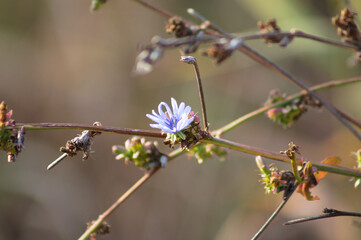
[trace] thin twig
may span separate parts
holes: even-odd
[[[66,153],[64,153],[60,156],[50,164],[47,166],[47,170],[51,170],[53,168],[59,163],[67,157],[69,155]]]
[[[292,95],[288,97],[284,100],[269,106],[265,106],[247,114],[237,119],[218,129],[212,132],[213,135],[218,137],[234,128],[235,127],[251,119],[264,113],[270,109],[282,106],[288,103],[305,95],[307,95],[307,92],[303,90],[300,93]],[[342,80],[333,81],[324,83],[311,87],[310,90],[317,92],[319,91],[341,86],[354,83],[360,83],[361,81],[361,77],[355,77],[357,78],[353,78]],[[351,119],[349,117],[349,121],[354,123]]]
[[[152,4],[142,0],[133,0],[136,2],[154,11],[159,13],[164,16],[168,18],[170,18],[175,15],[171,13]]]
[[[26,130],[39,130],[62,129],[85,130],[91,130],[99,132],[103,132],[121,134],[130,135],[143,136],[161,138],[165,138],[166,134],[160,132],[145,130],[126,128],[111,127],[103,126],[96,126],[83,124],[69,123],[18,123],[17,122],[16,127],[20,127],[24,126]]]
[[[148,180],[158,172],[161,168],[161,166],[156,166],[147,173],[141,178],[123,194],[120,196],[118,200],[111,205],[103,214],[99,215],[98,219],[81,235],[78,240],[85,240],[90,237],[91,233],[95,231],[107,217],[111,214],[128,198]],[[175,150],[169,154],[168,155],[168,162],[172,161],[173,160],[177,157],[184,153],[184,151],[180,148],[176,150]]]
[[[242,52],[257,62],[279,74],[284,77],[297,86],[307,91],[308,94],[315,98],[327,109],[340,121],[361,141],[361,136],[352,126],[348,121],[344,119],[340,113],[331,105],[325,100],[313,92],[301,81],[289,73],[278,65],[247,45],[243,42],[239,44],[238,50]],[[222,34],[226,37],[231,39],[235,37],[234,36],[224,31],[220,28],[212,23],[200,14],[198,12],[192,16],[199,17],[201,21],[207,21],[208,25],[213,27],[211,28],[215,30]],[[193,8],[192,12],[195,13],[195,11]]]
[[[290,225],[305,222],[322,219],[327,218],[343,216],[350,216],[357,217],[361,217],[361,213],[356,212],[352,212],[340,211],[338,210],[325,208],[324,211],[323,209],[324,214],[320,215],[302,218],[288,221],[282,225]]]
[[[260,236],[269,225],[275,218],[285,205],[293,194],[298,185],[298,182],[296,182],[292,188],[293,189],[289,192],[287,194],[283,199],[283,200],[276,210],[273,213],[259,230],[253,237],[252,240],[255,240],[259,238]]]
[[[329,103],[319,96],[310,90],[308,87],[295,77],[279,66],[262,55],[258,52],[248,46],[244,44],[242,44],[239,48],[239,50],[246,54],[246,55],[250,57],[261,64],[274,71],[287,79],[299,87],[307,91],[308,94],[315,98],[341,122],[360,140],[361,140],[361,136],[351,125],[348,121],[344,119],[338,111],[332,107]]]
[[[208,123],[207,118],[205,101],[200,74],[200,72],[198,66],[197,61],[194,57],[190,56],[181,56],[181,61],[186,63],[191,64],[194,66],[195,74],[196,72],[196,77],[198,88],[201,104],[202,111],[203,123],[206,132],[207,131],[208,133]]]
[[[350,122],[357,126],[357,127],[361,128],[361,121],[357,119],[345,112],[338,108],[333,105],[332,105],[334,108],[335,109],[339,112],[342,117],[346,119]]]
[[[269,38],[275,37],[279,38],[286,37],[292,38],[293,37],[303,38],[335,46],[349,49],[358,50],[358,47],[352,44],[347,43],[339,41],[332,40],[324,38],[310,34],[297,30],[292,30],[289,32],[275,32],[263,33],[253,34],[242,36],[240,36],[242,40],[247,41],[247,40],[251,40]]]
[[[111,214],[131,195],[141,186],[155,174],[160,169],[160,165],[151,170],[147,173],[141,178],[131,187],[123,194],[119,197],[119,199],[115,202],[104,212],[100,215],[99,216],[97,220],[93,222],[93,224],[77,239],[80,240],[85,240],[89,238],[91,234],[92,233],[96,230],[107,217]]]

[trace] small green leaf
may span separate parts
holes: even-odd
[[[183,140],[187,139],[186,138],[186,137],[183,132],[177,132],[178,137],[179,137]]]

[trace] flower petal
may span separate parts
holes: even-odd
[[[165,114],[162,109],[162,105],[165,105],[167,103],[161,102],[158,107],[158,111],[161,117],[165,119],[166,118],[167,118]]]
[[[171,100],[172,110],[167,103],[163,102],[158,105],[158,110],[159,114],[152,110],[152,114],[146,114],[147,117],[155,122],[149,125],[153,128],[157,128],[171,134],[175,133],[180,132],[188,126],[194,119],[194,117],[188,118],[188,116],[191,110],[191,106],[187,106],[182,101],[178,108],[177,102],[173,97]],[[165,107],[166,111],[164,111],[163,106]]]
[[[161,118],[159,118],[149,114],[146,114],[147,117],[155,122],[157,122],[159,124],[164,124],[165,123],[163,119]]]
[[[172,107],[174,116],[176,116],[178,119],[178,108],[177,101],[173,98],[171,98]]]
[[[184,115],[188,116],[189,112],[190,114],[191,108],[192,107],[188,106],[184,109],[183,114]],[[183,117],[183,116],[182,115],[182,117]]]

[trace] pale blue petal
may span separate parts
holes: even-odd
[[[188,106],[184,109],[183,113],[184,115],[182,117],[185,115],[188,116],[189,112],[190,114],[191,108],[192,107]]]
[[[149,114],[145,115],[156,123],[150,125],[151,127],[161,129],[168,133],[174,133],[179,132],[186,128],[194,119],[194,117],[188,118],[188,116],[191,110],[191,106],[186,106],[184,102],[180,103],[179,108],[177,102],[174,98],[171,98],[171,102],[172,110],[170,108],[168,104],[164,102],[161,102],[158,107],[159,114],[152,110],[153,115]],[[163,105],[166,109],[167,114],[163,109]]]
[[[181,102],[181,103],[178,110],[179,116],[181,116],[183,112],[185,107],[185,103],[183,102]]]
[[[160,118],[162,117],[154,111],[156,110],[152,110],[152,114],[157,117]]]
[[[165,126],[161,126],[161,129],[166,132],[169,133],[175,133],[176,131],[177,130],[171,129]]]
[[[164,114],[164,113],[162,109],[162,105],[166,105],[166,103],[162,102],[161,102],[158,107],[158,111],[161,117],[165,119],[168,117]]]
[[[160,124],[151,124],[149,125],[153,128],[156,128],[161,129],[162,125]]]
[[[173,98],[171,98],[171,100],[173,111],[174,117],[175,115],[178,119],[178,108],[177,101]]]
[[[165,114],[162,109],[162,105],[163,106],[165,107],[169,117],[169,119],[172,119],[173,118],[173,114],[169,106],[169,105],[164,102],[161,102],[158,107],[159,112],[163,118],[168,118]]]
[[[158,123],[159,124],[164,124],[165,123],[163,119],[159,118],[149,114],[145,115],[150,119],[153,120],[153,121]]]
[[[184,129],[187,125],[185,124],[188,123],[182,120],[177,123],[177,128],[176,126],[177,131],[180,131]]]
[[[192,117],[188,119],[182,119],[182,121],[178,122],[182,124],[177,125],[177,130],[180,131],[182,130],[192,123],[194,119],[194,117]]]

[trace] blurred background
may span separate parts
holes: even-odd
[[[167,51],[149,75],[134,77],[132,72],[139,45],[148,43],[154,35],[168,37],[164,30],[167,19],[132,1],[109,1],[96,13],[89,12],[90,1],[10,1],[0,0],[0,99],[6,101],[17,122],[58,122],[91,124],[97,120],[106,126],[148,129],[150,121],[145,116],[162,101],[170,102],[171,96],[190,105],[194,111],[201,112],[193,68],[179,62],[180,53],[176,50]],[[96,137],[90,159],[82,163],[80,155],[65,160],[51,171],[46,171],[46,166],[60,155],[58,149],[80,131],[30,131],[26,133],[25,148],[14,164],[7,163],[5,153],[1,152],[0,171],[0,239],[77,239],[86,228],[86,223],[94,219],[105,210],[144,173],[133,165],[125,166],[123,161],[116,161],[111,152],[111,145],[124,143],[128,136],[105,134]],[[250,239],[271,214],[281,201],[282,195],[265,195],[257,173],[253,156],[230,151],[227,160],[210,159],[199,166],[195,159],[185,155],[170,163],[125,202],[107,221],[112,226],[111,234],[98,239]],[[289,1],[235,0],[218,1],[214,0],[151,0],[154,4],[192,20],[185,12],[191,6],[228,32],[257,33],[257,21],[276,18],[283,31],[295,28],[313,34],[339,40],[330,19],[346,6],[342,0],[293,0]],[[275,89],[292,94],[300,91],[285,79],[261,66],[238,52],[219,66],[209,59],[196,53],[202,77],[211,129],[215,129],[259,107],[266,101],[269,91]],[[342,166],[353,167],[355,162],[350,153],[361,147],[359,141],[327,111],[311,109],[289,129],[285,129],[262,116],[245,123],[223,137],[227,139],[276,152],[286,149],[290,140],[300,146],[303,156],[316,162],[335,155],[343,159]],[[324,207],[360,212],[361,189],[354,190],[349,178],[330,174],[312,192],[320,197],[320,201],[307,201],[299,194],[294,195],[284,209],[260,239],[360,239],[361,229],[353,224],[353,218],[343,217],[285,227],[281,224],[290,219],[320,214]],[[248,43],[310,86],[333,80],[360,76],[360,67],[349,64],[353,51],[296,38],[285,50],[276,45],[268,46],[261,39]],[[360,120],[361,85],[355,84],[336,89],[324,91],[320,95]],[[361,1],[351,1],[355,11],[361,13]],[[279,169],[289,169],[288,165],[276,163]],[[165,152],[171,151],[163,146]]]

